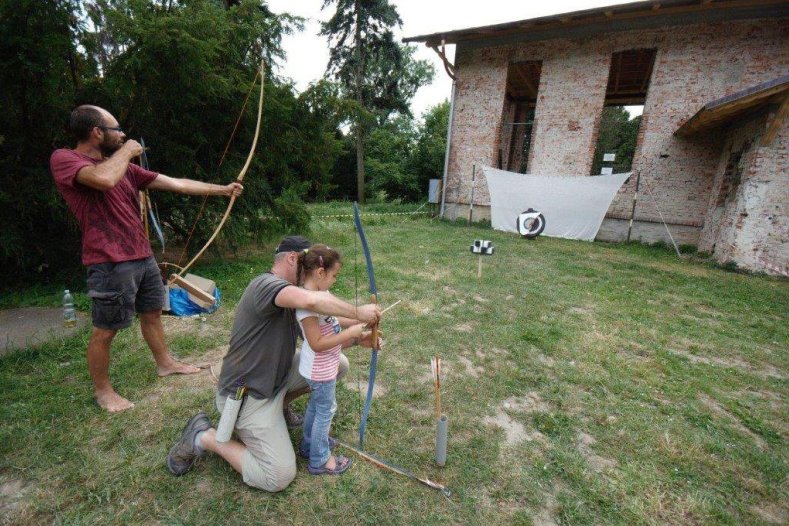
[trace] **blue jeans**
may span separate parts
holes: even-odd
[[[322,467],[328,460],[331,454],[329,446],[329,432],[333,417],[337,408],[335,394],[336,380],[317,382],[306,378],[306,380],[312,391],[305,414],[303,426],[303,441],[301,446],[304,451],[309,450],[309,465],[314,468]]]

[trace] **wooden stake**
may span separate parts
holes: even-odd
[[[479,258],[478,263],[478,267],[477,278],[479,279],[481,278],[482,270],[482,255],[480,255]]]

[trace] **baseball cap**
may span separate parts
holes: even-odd
[[[308,239],[302,236],[289,236],[284,238],[276,248],[275,250],[275,254],[286,252],[299,252],[309,248],[313,245]]]

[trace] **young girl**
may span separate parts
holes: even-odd
[[[339,320],[332,316],[324,316],[307,310],[299,309],[295,312],[304,337],[299,366],[299,371],[312,389],[303,424],[303,440],[299,450],[302,457],[309,458],[308,470],[312,475],[329,474],[337,475],[344,472],[351,466],[352,460],[346,457],[332,455],[330,450],[334,443],[329,437],[329,429],[336,410],[335,388],[340,356],[342,348],[356,344],[362,335],[364,324],[352,324],[353,320],[342,320],[342,324],[351,325],[343,331]],[[298,262],[298,274],[301,284],[305,289],[317,291],[328,291],[336,281],[341,265],[339,252],[324,245],[315,245],[300,254]]]

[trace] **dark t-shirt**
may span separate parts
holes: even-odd
[[[236,312],[230,338],[229,350],[224,357],[218,387],[219,392],[225,395],[233,395],[237,389],[239,380],[243,379],[251,396],[257,399],[271,398],[285,384],[292,365],[298,337],[300,333],[294,310],[279,307],[273,302],[280,291],[291,283],[270,273],[265,273],[253,279],[246,289],[236,308]]]
[[[84,167],[98,164],[102,161],[69,149],[58,149],[52,155],[50,161],[51,173],[59,191],[76,217],[82,231],[82,264],[87,265],[111,262],[119,262],[145,258],[152,255],[152,249],[145,233],[140,215],[139,190],[145,189],[159,174],[129,163],[125,176],[110,190],[102,191],[80,184],[76,179],[77,173]]]

